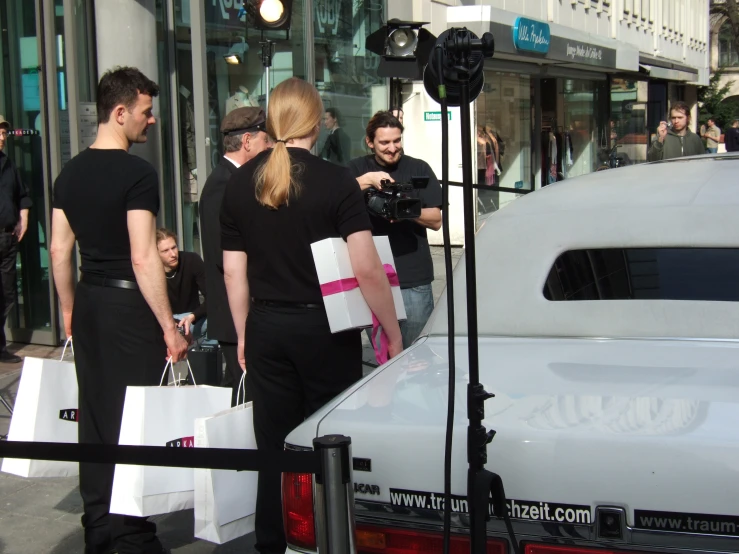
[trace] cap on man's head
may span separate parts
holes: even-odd
[[[9,122],[5,119],[3,115],[0,115],[0,128],[5,128],[9,130],[11,126]]]
[[[264,110],[259,107],[241,107],[233,110],[226,115],[222,121],[221,126],[221,133],[225,135],[238,135],[248,131],[265,130],[266,116]]]

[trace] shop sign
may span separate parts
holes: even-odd
[[[340,0],[315,0],[314,4],[315,22],[316,23],[315,30],[316,38],[321,38],[328,39],[332,38],[351,39],[353,35],[352,28],[352,24],[354,19],[352,11],[352,3]]]
[[[551,40],[550,29],[548,24],[523,17],[517,17],[512,28],[513,32],[513,41],[515,46],[518,50],[523,51],[544,54],[548,53]]]
[[[239,17],[239,13],[244,5],[244,0],[206,0],[205,5],[205,21],[207,25],[216,25],[243,29],[246,21],[245,16]],[[188,3],[190,2],[183,2],[183,4]]]
[[[574,40],[564,37],[554,37],[552,40],[552,48],[549,54],[548,58],[556,59],[569,62],[587,65],[592,65],[611,68],[616,67],[616,50],[584,42]]]
[[[442,111],[424,111],[424,122],[432,122],[441,121],[441,117]],[[447,112],[448,114],[448,121],[449,119],[451,122],[452,116],[451,112]]]

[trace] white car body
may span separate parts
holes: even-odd
[[[739,248],[739,156],[710,156],[608,170],[548,187],[520,199],[492,216],[476,236],[480,367],[480,380],[496,396],[486,402],[484,425],[498,432],[488,448],[487,468],[501,475],[518,540],[643,552],[739,552],[739,302],[717,300],[595,300],[558,302],[547,300],[541,292],[556,259],[565,251],[603,248]],[[310,447],[314,437],[341,433],[352,438],[352,457],[371,461],[371,471],[353,471],[357,523],[440,532],[447,394],[447,314],[445,293],[417,343],[329,403],[287,436],[287,446]],[[451,493],[466,496],[466,387],[468,380],[464,263],[462,259],[454,271],[457,372]],[[620,537],[604,537],[599,520],[602,509],[621,515]],[[508,539],[501,519],[488,522],[488,536]],[[468,517],[454,513],[453,533],[468,533]],[[455,512],[466,511],[459,497],[451,504]]]

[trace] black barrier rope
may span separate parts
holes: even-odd
[[[60,461],[175,467],[254,471],[272,471],[315,474],[320,472],[320,457],[316,451],[277,451],[213,448],[178,448],[174,447],[80,444],[44,442],[0,441],[0,457]]]

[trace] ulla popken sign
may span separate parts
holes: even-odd
[[[546,54],[549,50],[551,39],[549,24],[522,17],[518,17],[512,27],[514,44],[517,50],[542,54]]]

